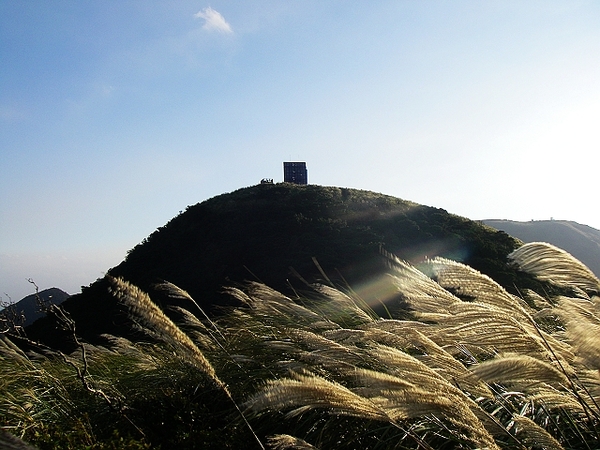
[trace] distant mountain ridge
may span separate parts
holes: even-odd
[[[40,309],[38,298],[45,304],[51,304],[59,305],[69,298],[70,294],[56,287],[52,287],[27,296],[10,306],[17,314],[22,314],[24,317],[24,321],[21,326],[27,326],[45,315]],[[1,315],[6,314],[4,309],[0,314]]]
[[[588,266],[596,275],[600,278],[600,230],[573,221],[559,220],[547,220],[523,222],[507,220],[490,219],[481,221],[485,224],[519,239],[525,243],[541,241],[550,243],[567,251]]]

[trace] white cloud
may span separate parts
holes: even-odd
[[[229,34],[234,33],[230,25],[220,13],[210,7],[207,7],[195,14],[194,17],[206,20],[202,28],[208,31],[215,31]]]

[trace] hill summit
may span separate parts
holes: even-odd
[[[156,283],[168,281],[187,291],[205,310],[214,313],[217,306],[229,304],[230,298],[222,294],[223,287],[248,280],[259,281],[291,295],[306,282],[324,281],[327,277],[339,286],[357,286],[383,271],[382,249],[410,262],[417,263],[428,257],[441,256],[465,263],[490,276],[509,289],[513,289],[520,274],[506,266],[506,256],[521,244],[505,233],[434,207],[425,206],[390,196],[368,191],[345,188],[280,183],[276,184],[261,184],[220,195],[192,206],[158,229],[130,251],[123,262],[108,271],[109,275],[122,278],[149,293],[153,300],[164,306],[160,293],[153,288]],[[76,321],[86,323],[85,331],[103,332],[101,314],[109,316],[112,307],[106,299],[106,281],[99,280],[63,304]],[[118,323],[118,319],[111,315],[108,321],[112,324]]]

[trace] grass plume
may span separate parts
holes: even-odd
[[[573,287],[577,287],[585,291],[596,293],[600,292],[600,282],[593,272],[582,263],[567,252],[557,247],[547,243],[539,242],[527,243],[511,253],[508,257],[520,270],[531,274],[542,280],[548,281],[559,286]]]
[[[171,320],[163,312],[149,297],[146,293],[135,286],[119,278],[107,276],[112,294],[127,307],[133,318],[143,326],[151,331],[155,337],[171,345],[180,351],[182,356],[201,370],[213,380],[216,385],[225,391],[229,392],[227,387],[218,377],[212,365],[192,340]]]

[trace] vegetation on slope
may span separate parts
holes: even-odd
[[[21,342],[17,335],[0,338],[0,427],[43,448],[221,448],[476,449],[596,449],[600,416],[600,345],[596,337],[600,329],[600,281],[581,268],[580,263],[553,246],[529,245],[510,255],[512,263],[552,282],[552,275],[560,274],[559,284],[570,289],[570,296],[522,291],[523,297],[513,295],[489,277],[467,265],[444,258],[428,259],[418,268],[388,254],[388,269],[361,293],[326,284],[316,284],[293,299],[257,281],[226,289],[243,306],[232,308],[215,321],[194,317],[195,303],[189,294],[170,283],[159,286],[164,294],[185,302],[189,310],[176,307],[176,320],[167,319],[140,289],[122,279],[106,276],[110,296],[128,310],[130,325],[135,324],[147,338],[136,343],[122,338],[106,337],[106,346],[82,344],[68,318],[55,311],[79,347],[69,356],[48,348],[25,353],[13,342]],[[381,317],[369,306],[383,291],[406,308],[411,320]]]
[[[185,289],[207,307],[204,298],[219,290],[226,279],[238,281],[255,277],[278,289],[286,290],[291,266],[308,279],[320,276],[311,260],[315,256],[324,269],[332,273],[337,269],[352,282],[369,277],[375,268],[380,269],[379,246],[409,261],[420,261],[426,256],[443,256],[464,262],[484,272],[505,272],[504,259],[518,244],[514,239],[467,219],[452,215],[441,209],[424,206],[392,197],[367,191],[311,185],[305,186],[282,183],[259,185],[219,196],[193,206],[158,230],[130,252],[125,261],[109,272],[146,289],[161,279],[166,279]]]
[[[152,286],[166,280],[186,290],[209,315],[213,315],[218,305],[232,305],[231,297],[222,294],[223,286],[247,280],[260,281],[288,295],[304,286],[298,275],[309,282],[324,281],[322,270],[338,285],[361,286],[382,273],[384,269],[380,253],[382,247],[407,261],[418,263],[426,257],[440,256],[463,262],[492,277],[514,294],[515,286],[539,288],[530,278],[506,265],[506,256],[521,244],[506,234],[442,210],[367,191],[311,185],[305,186],[282,183],[259,185],[224,194],[192,206],[153,233],[144,241],[130,251],[125,261],[110,270],[109,275],[122,278],[149,293],[152,299],[163,306],[174,304],[185,307],[180,301],[167,298]],[[105,280],[99,280],[68,301],[65,306],[80,326],[80,331],[90,342],[101,333],[124,333],[125,316],[111,297],[106,294],[108,286]],[[38,323],[28,332],[37,339],[48,339],[48,323]],[[386,312],[380,305],[373,305],[381,315]]]

